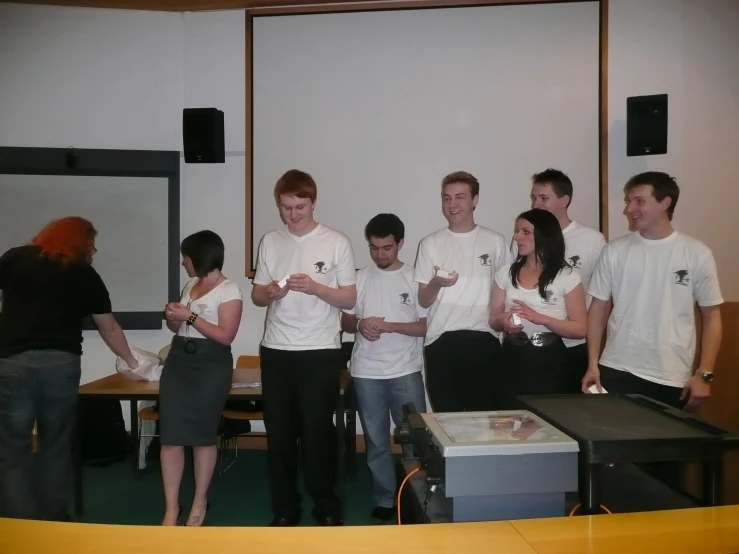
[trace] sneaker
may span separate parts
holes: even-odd
[[[377,506],[372,511],[370,516],[374,524],[386,524],[394,522],[396,518],[396,508],[393,508]]]

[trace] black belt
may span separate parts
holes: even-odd
[[[517,333],[506,333],[503,340],[514,346],[522,346],[528,344],[539,347],[544,346],[550,346],[561,340],[560,336],[554,333],[548,332],[539,332],[528,335],[524,332]]]

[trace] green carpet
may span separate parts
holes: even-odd
[[[90,523],[138,525],[160,525],[164,512],[164,500],[158,463],[152,463],[136,477],[129,460],[100,468],[84,466],[85,512],[82,521]],[[266,526],[271,519],[267,473],[266,451],[240,450],[236,461],[223,475],[219,475],[218,464],[210,489],[210,507],[205,522],[206,526]],[[357,454],[357,477],[347,479],[344,515],[346,525],[370,525],[369,515],[374,505],[373,501],[371,479],[364,454]],[[180,496],[183,513],[180,521],[185,521],[189,510],[194,488],[190,455],[187,460]],[[311,515],[312,503],[302,484],[302,473],[299,478],[303,509],[302,525],[312,526],[317,524]]]

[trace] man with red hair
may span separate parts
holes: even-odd
[[[92,265],[97,232],[90,222],[80,217],[68,217],[50,223],[28,245],[12,248],[0,257],[0,289],[3,293],[3,305],[0,314],[0,464],[0,517],[64,521],[68,518],[71,466],[71,442],[76,416],[81,371],[82,319],[91,314],[102,337],[111,350],[133,368],[138,366],[120,326],[113,317],[110,298],[106,286]],[[31,439],[34,423],[37,424],[39,450],[35,464],[32,456]]]

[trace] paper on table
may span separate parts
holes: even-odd
[[[245,382],[241,383],[237,382],[233,382],[235,383],[232,383],[232,388],[257,388],[261,386],[261,382]]]

